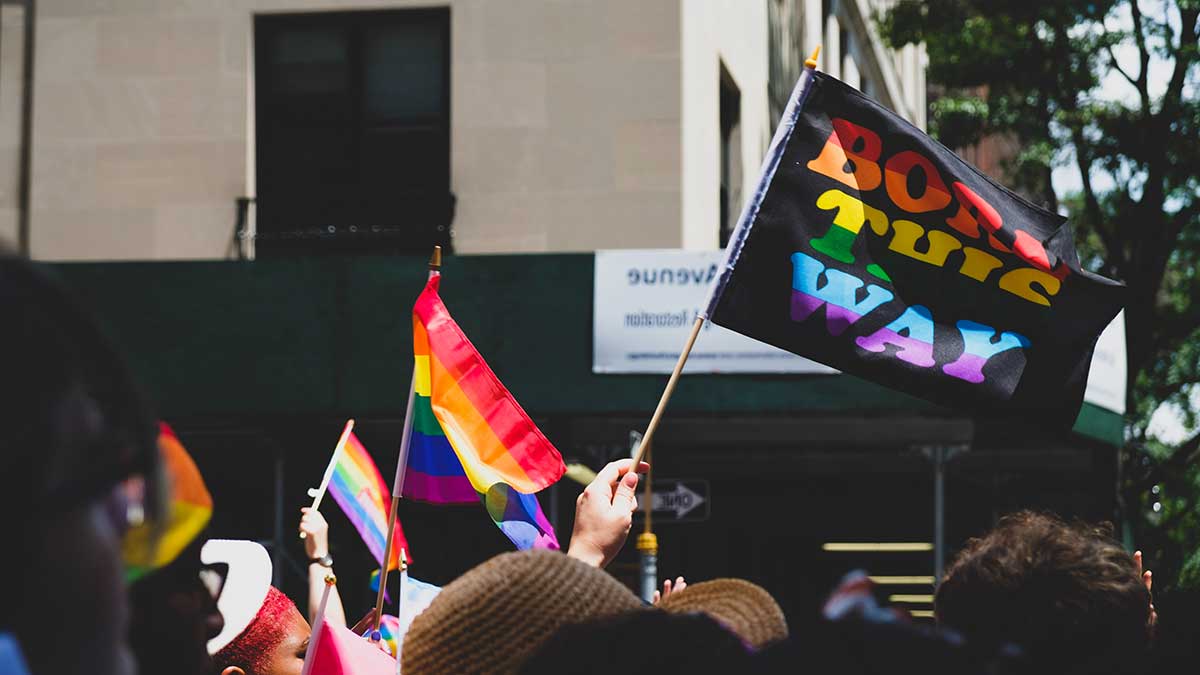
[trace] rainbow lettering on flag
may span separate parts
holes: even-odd
[[[457,325],[439,297],[440,275],[434,272],[414,306],[414,389],[413,428],[403,489],[405,497],[441,504],[482,500],[490,516],[518,548],[560,548],[553,530],[534,494],[557,481],[566,470],[561,457],[503,385]]]
[[[339,505],[357,530],[373,556],[382,566],[386,541],[388,511],[386,499],[391,495],[375,463],[354,434],[350,431],[345,444],[339,453],[328,488],[329,493]],[[411,550],[407,544],[401,525],[397,522],[388,563],[389,570],[398,568],[400,550],[404,547],[411,561]]]
[[[1123,285],[1082,268],[1072,231],[1063,217],[1020,198],[893,113],[837,79],[809,68],[803,73],[767,153],[760,179],[730,239],[726,258],[703,316],[716,324],[843,371],[972,414],[1068,427],[1077,419],[1097,338],[1120,310],[1128,294]]]

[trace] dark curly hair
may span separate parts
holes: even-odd
[[[996,644],[1009,641],[1023,645],[1041,671],[1063,674],[1136,673],[1143,670],[1149,645],[1150,596],[1138,574],[1131,555],[1114,540],[1109,529],[1066,522],[1054,516],[1025,511],[1004,517],[987,536],[971,540],[950,566],[935,594],[935,615],[939,623],[962,632],[971,642]]]

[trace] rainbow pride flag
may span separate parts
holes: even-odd
[[[328,488],[329,493],[342,509],[357,530],[373,556],[382,566],[386,541],[389,490],[370,455],[354,434],[350,432],[344,445],[339,453]],[[392,550],[387,562],[389,570],[398,568],[400,550],[404,547],[411,562],[411,550],[408,546],[400,523],[396,522]]]
[[[126,580],[131,582],[174,561],[185,548],[192,543],[208,524],[213,510],[212,498],[195,463],[167,423],[160,421],[157,445],[164,466],[169,492],[169,502],[163,523],[144,522],[128,530],[123,537],[122,552],[126,570]]]
[[[433,272],[414,307],[414,390],[413,425],[403,489],[404,497],[440,504],[482,501],[493,520],[518,548],[560,548],[554,533],[534,494],[557,481],[566,470],[560,455],[506,389],[450,315],[439,296],[440,274]]]

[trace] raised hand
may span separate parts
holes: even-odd
[[[607,464],[577,498],[574,528],[567,555],[602,569],[614,558],[624,544],[632,525],[632,515],[637,506],[636,491],[639,480],[638,474],[631,471],[633,459],[623,459]],[[650,466],[643,461],[638,468],[640,472],[646,472]]]
[[[1151,594],[1149,626],[1154,626],[1157,622],[1157,614],[1152,599],[1152,571],[1143,569],[1143,555],[1140,550],[1134,552],[1133,557],[1137,573],[1141,578],[1146,588],[1147,592]]]
[[[305,549],[309,559],[321,557],[329,553],[328,538],[328,531],[329,527],[327,522],[319,511],[304,506],[301,510],[302,515],[299,525],[299,531],[304,534]]]
[[[660,601],[665,600],[674,592],[682,591],[688,585],[683,577],[679,575],[673,583],[669,578],[664,581],[662,591],[655,590],[651,604],[659,605]]]

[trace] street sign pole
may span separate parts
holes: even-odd
[[[644,491],[642,500],[647,510],[643,533],[637,537],[636,546],[639,553],[639,594],[643,601],[649,603],[653,601],[653,595],[657,587],[657,561],[658,543],[656,535],[652,531],[652,518],[651,514],[653,498],[652,483],[652,474],[648,471],[644,478]],[[644,435],[634,429],[630,434],[631,456],[637,456]],[[651,461],[650,454],[652,448],[646,448],[646,461]]]
[[[946,448],[940,446],[933,448],[934,488],[934,574],[935,582],[940,582],[943,575],[945,560],[945,515],[944,492]]]
[[[956,446],[936,445],[919,448],[920,452],[931,461],[933,470],[934,488],[933,536],[934,552],[934,583],[940,583],[944,572],[946,554],[945,545],[945,475],[947,463],[957,455],[967,450],[967,446]]]
[[[639,578],[640,596],[645,602],[650,603],[657,588],[657,558],[658,546],[656,534],[649,532],[643,532],[637,539],[637,548],[640,554],[640,563]]]

